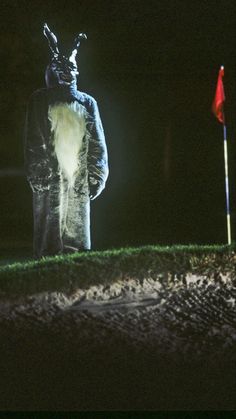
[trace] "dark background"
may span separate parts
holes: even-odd
[[[95,97],[98,102],[104,126],[109,154],[110,175],[106,190],[91,206],[92,236],[93,247],[97,249],[130,245],[188,243],[226,243],[223,138],[222,126],[211,113],[211,105],[214,96],[219,67],[223,64],[225,68],[224,82],[226,97],[225,111],[227,119],[232,220],[232,235],[235,239],[236,208],[235,171],[236,145],[236,108],[235,54],[236,6],[234,0],[204,1],[151,0],[141,1],[105,0],[31,1],[1,0],[0,36],[1,52],[0,78],[1,84],[0,163],[0,187],[1,199],[0,230],[1,248],[8,249],[30,247],[32,238],[32,213],[31,192],[23,176],[9,169],[23,169],[23,129],[27,101],[34,90],[44,86],[44,71],[49,58],[48,43],[42,32],[42,25],[46,21],[64,47],[70,45],[76,34],[83,31],[87,34],[88,40],[80,46],[78,63],[80,74],[77,87]]]

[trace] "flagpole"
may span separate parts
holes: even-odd
[[[223,125],[224,149],[224,155],[225,175],[225,183],[226,203],[226,207],[227,227],[227,231],[228,245],[231,245],[231,218],[230,209],[229,190],[229,185],[228,166],[228,155],[227,136],[227,132],[225,122]]]
[[[229,187],[228,163],[227,133],[225,120],[224,109],[225,96],[224,89],[223,81],[224,71],[224,66],[221,66],[219,71],[215,95],[212,106],[212,110],[219,122],[223,124],[224,151],[224,155],[225,177],[225,183],[226,205],[227,229],[227,233],[228,245],[231,245],[231,219],[230,210]]]

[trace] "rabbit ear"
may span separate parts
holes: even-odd
[[[86,40],[87,39],[87,35],[85,33],[81,33],[75,38],[74,42],[71,55],[70,58],[71,59],[74,61],[77,54],[77,51],[80,45],[80,41],[82,40]]]
[[[49,47],[51,51],[54,56],[58,56],[59,54],[59,50],[57,44],[57,39],[54,33],[50,31],[50,30],[47,24],[45,23],[44,22],[43,32],[47,39],[48,39]]]

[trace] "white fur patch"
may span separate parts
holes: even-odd
[[[48,117],[51,123],[51,130],[53,134],[53,140],[55,151],[59,164],[61,170],[72,186],[73,185],[76,172],[79,170],[79,162],[78,155],[82,145],[82,141],[86,131],[86,110],[82,105],[77,102],[72,102],[71,104],[59,103],[49,107],[48,113]]]

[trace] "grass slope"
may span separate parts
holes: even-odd
[[[15,263],[0,267],[0,296],[23,296],[39,292],[56,291],[71,292],[77,288],[85,288],[92,285],[99,284],[107,285],[113,282],[131,277],[141,279],[148,277],[154,277],[168,272],[178,276],[187,272],[198,274],[217,274],[217,272],[225,273],[235,271],[236,253],[235,255],[236,244],[231,246],[213,245],[200,246],[196,245],[154,246],[145,246],[137,248],[124,248],[101,251],[90,251],[44,258],[20,263]]]
[[[0,411],[116,411],[235,410],[235,308],[231,302],[235,296],[235,246],[176,246],[170,247],[146,246],[138,248],[127,248],[97,252],[83,252],[67,256],[59,256],[0,267],[0,297],[7,299],[7,305],[2,304],[0,359]],[[25,301],[14,300],[14,296],[24,296],[41,291],[66,291],[98,284],[109,284],[114,281],[131,278],[141,280],[152,277],[164,284],[153,304],[129,311],[109,310],[96,315],[94,311],[80,310],[75,306],[60,310],[51,301],[45,306],[41,306],[41,301]],[[200,287],[183,287],[186,271],[205,276]],[[229,273],[229,284],[221,284],[219,275]],[[172,278],[178,287],[172,287]],[[167,286],[170,278],[171,286]]]

